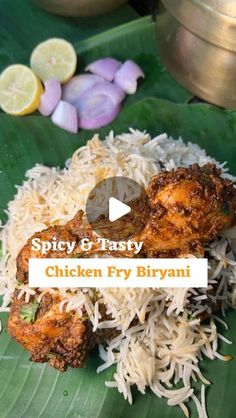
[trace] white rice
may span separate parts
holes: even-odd
[[[134,384],[143,395],[148,387],[158,396],[166,398],[168,405],[179,405],[185,415],[190,416],[185,402],[193,398],[200,418],[207,418],[205,402],[205,385],[210,383],[201,373],[199,362],[205,357],[212,359],[219,358],[226,361],[230,358],[217,352],[218,338],[230,344],[228,339],[218,333],[214,320],[226,324],[221,318],[212,315],[208,325],[200,323],[198,315],[204,313],[211,315],[213,303],[219,303],[223,314],[229,305],[236,304],[236,228],[231,228],[206,247],[212,258],[209,262],[209,285],[207,289],[97,289],[97,303],[92,303],[93,289],[65,289],[57,290],[64,296],[60,309],[81,311],[85,307],[95,329],[100,328],[116,328],[122,332],[104,347],[100,347],[100,356],[103,363],[96,371],[100,372],[116,363],[117,369],[112,382],[106,382],[107,387],[116,388],[132,404],[132,387]],[[168,170],[181,166],[188,166],[193,163],[203,165],[208,162],[213,162],[223,169],[223,176],[234,180],[227,171],[224,164],[219,164],[196,145],[190,143],[186,144],[181,139],[175,140],[163,134],[152,139],[147,133],[131,129],[129,133],[116,136],[111,132],[103,142],[96,135],[87,145],[77,150],[63,169],[37,165],[26,172],[26,180],[22,186],[17,186],[17,195],[8,205],[8,222],[2,228],[0,235],[3,257],[0,263],[0,293],[3,297],[3,303],[0,310],[8,310],[15,287],[21,288],[19,297],[25,297],[27,302],[34,291],[24,286],[20,286],[16,279],[16,257],[22,246],[32,234],[45,228],[52,224],[64,224],[74,216],[79,209],[84,209],[88,193],[98,181],[111,176],[128,176],[146,187],[152,175],[161,171],[161,166]],[[102,321],[99,315],[99,304],[105,304],[113,319],[109,321]],[[196,396],[192,387],[192,381],[202,381],[200,401]],[[214,284],[217,288],[215,296],[208,294]],[[53,289],[41,289],[40,299],[48,291],[54,292]],[[138,318],[138,324],[131,326],[133,318]],[[176,383],[181,383],[181,388],[175,389]]]

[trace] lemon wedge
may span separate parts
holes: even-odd
[[[39,107],[40,103],[40,98],[43,91],[42,85],[40,81],[35,75],[30,68],[24,65],[16,64],[8,67],[3,71],[0,77],[0,106],[4,112],[14,115],[25,115],[33,112]]]
[[[31,55],[30,61],[30,65],[35,74],[42,80],[45,82],[51,79],[56,79],[63,83],[67,81],[72,77],[75,72],[77,64],[77,56],[76,52],[74,48],[70,43],[63,39],[59,38],[51,38],[39,44],[33,51]]]

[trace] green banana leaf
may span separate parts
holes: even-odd
[[[22,9],[11,10],[9,4],[13,7],[13,0],[1,1],[3,14],[0,18],[0,65],[4,66],[17,60],[27,63],[30,51],[36,43],[49,36],[64,36],[73,42],[80,56],[80,68],[97,57],[111,55],[120,59],[133,58],[140,63],[146,74],[146,78],[135,96],[126,100],[124,107],[119,117],[109,126],[99,131],[102,139],[112,128],[116,133],[127,131],[130,126],[144,130],[156,135],[164,131],[175,137],[181,136],[185,139],[199,144],[220,161],[228,160],[231,172],[236,173],[236,112],[223,110],[204,104],[188,104],[191,95],[179,86],[161,65],[156,52],[154,25],[149,17],[136,20],[100,34],[81,40],[83,31],[75,28],[80,25],[81,21],[57,18],[36,10],[22,1]],[[178,407],[168,407],[165,400],[158,398],[148,390],[143,396],[134,389],[134,405],[130,406],[116,390],[106,388],[104,382],[112,379],[114,367],[98,375],[95,370],[101,363],[96,349],[92,354],[85,369],[77,370],[71,369],[63,375],[45,365],[28,362],[29,354],[10,339],[4,325],[0,338],[0,418],[30,418],[34,417],[49,418],[156,418],[179,418],[184,416]],[[48,118],[44,118],[37,114],[19,118],[0,113],[0,216],[2,220],[6,219],[4,212],[8,201],[12,198],[15,192],[14,185],[22,183],[25,171],[36,163],[62,166],[75,149],[84,144],[93,135],[92,131],[83,131],[77,135],[69,134],[54,126]],[[203,370],[213,384],[207,389],[207,407],[210,418],[233,418],[235,414],[235,380],[236,366],[235,361],[226,363],[219,360],[211,361],[203,361]],[[227,320],[230,330],[223,333],[230,339],[235,339],[235,313],[230,310]],[[227,345],[223,342],[220,348],[222,353],[236,356],[236,345]],[[198,413],[190,401],[191,417],[196,418]],[[7,314],[0,314],[5,324]],[[41,25],[40,18],[43,23],[42,33],[38,32]],[[32,15],[32,19],[28,24],[29,10]],[[31,38],[27,27],[33,29]]]
[[[130,21],[138,17],[134,9],[127,5],[116,10],[115,14],[112,12],[102,16],[86,18],[62,18],[46,12],[35,6],[31,0],[0,0],[0,72],[5,66],[19,62],[27,62],[34,46],[46,39],[52,37],[64,37],[69,41],[74,43],[122,24]]]

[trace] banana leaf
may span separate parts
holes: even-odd
[[[102,139],[112,128],[117,133],[125,132],[131,126],[156,135],[164,131],[176,138],[181,136],[206,148],[207,152],[221,161],[227,160],[232,172],[236,174],[236,112],[222,110],[206,104],[187,104],[192,96],[177,84],[162,66],[156,52],[156,45],[154,25],[149,17],[132,21],[98,35],[93,34],[87,39],[81,40],[81,31],[75,33],[77,24],[74,20],[57,18],[38,11],[22,2],[23,6],[11,10],[9,4],[13,7],[13,0],[1,2],[3,14],[0,18],[0,65],[4,66],[16,60],[27,63],[30,51],[36,43],[48,36],[64,36],[73,42],[80,56],[80,69],[95,58],[111,55],[120,59],[133,58],[143,67],[146,77],[136,96],[127,99],[120,115],[111,125],[98,131]],[[29,354],[17,345],[8,335],[4,324],[0,339],[0,418],[30,418],[34,417],[49,418],[145,418],[162,417],[181,418],[183,414],[178,407],[168,408],[165,400],[157,398],[148,388],[144,396],[134,390],[134,403],[131,407],[116,390],[106,388],[104,382],[112,379],[114,367],[98,375],[95,370],[101,363],[96,349],[92,354],[85,369],[77,370],[71,369],[63,375],[45,365],[28,362]],[[53,125],[49,118],[44,118],[37,114],[19,118],[0,113],[0,217],[4,222],[7,203],[15,193],[15,185],[23,182],[25,171],[37,163],[42,163],[52,166],[62,166],[75,149],[84,144],[92,135],[93,131],[82,131],[77,135],[67,133]],[[210,418],[235,417],[235,385],[236,361],[227,362],[204,360],[202,369],[213,384],[207,390],[207,407]],[[235,340],[235,313],[230,310],[227,320],[230,330],[223,333],[230,339]],[[227,345],[223,342],[219,351],[236,356],[236,345]],[[195,406],[190,402],[191,417],[196,418],[197,414]],[[29,14],[23,15],[28,6],[33,14],[32,20],[28,22]],[[1,318],[5,324],[7,314],[0,314]],[[32,28],[32,36],[29,36],[28,28]],[[39,32],[42,23],[42,33]]]
[[[27,63],[33,48],[40,42],[51,37],[64,37],[69,41],[74,43],[122,24],[137,18],[137,14],[131,7],[127,5],[117,9],[115,13],[112,12],[98,17],[82,18],[63,18],[46,12],[35,6],[31,0],[0,0],[0,72],[5,66],[18,62],[23,63]]]

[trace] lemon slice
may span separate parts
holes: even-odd
[[[75,72],[77,63],[77,55],[75,50],[71,44],[63,39],[57,38],[51,38],[39,44],[33,51],[30,60],[30,65],[35,74],[42,80],[45,82],[51,79],[58,79],[61,83],[65,83],[67,81],[72,77]]]
[[[14,115],[23,115],[31,113],[35,111],[39,107],[40,103],[40,98],[43,91],[42,85],[40,81],[35,75],[29,67],[23,65],[17,64],[8,67],[3,71],[0,77],[0,106],[4,112]]]

